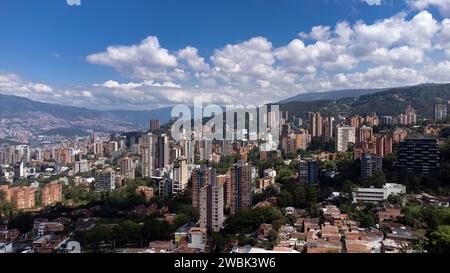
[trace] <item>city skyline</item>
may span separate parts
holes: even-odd
[[[450,69],[450,40],[449,1],[408,0],[396,1],[371,1],[353,0],[331,1],[295,1],[237,2],[199,1],[188,3],[135,1],[131,6],[124,1],[109,1],[108,5],[95,1],[75,1],[55,0],[38,3],[3,0],[0,4],[0,22],[6,43],[0,44],[0,93],[17,95],[39,101],[97,109],[117,109],[144,110],[168,107],[187,102],[192,96],[202,96],[206,103],[272,103],[302,93],[351,88],[384,88],[432,82],[439,83],[447,82]]]
[[[292,262],[271,255],[283,253],[295,259],[296,254],[360,253],[373,254],[448,254],[450,247],[450,0],[321,0],[311,1],[239,0],[152,1],[50,0],[46,1],[0,0],[0,202],[0,254],[40,253],[146,253],[152,269],[152,258],[166,269],[218,270],[225,269],[280,269]],[[245,254],[216,259],[212,255]],[[252,256],[265,253],[270,259]]]

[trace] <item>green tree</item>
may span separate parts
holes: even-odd
[[[293,198],[292,194],[287,191],[281,191],[277,199],[277,203],[279,207],[289,207],[293,205]]]
[[[342,190],[342,194],[347,198],[352,199],[353,197],[353,193],[356,189],[356,185],[349,180],[347,180],[343,183]]]
[[[438,227],[437,227],[436,231],[432,232],[431,235],[431,244],[430,248],[431,252],[435,253],[439,253],[446,254],[450,253],[450,225],[443,225]]]
[[[364,186],[366,187],[370,187],[381,188],[385,185],[386,181],[384,173],[380,171],[377,171],[370,177],[365,181]]]

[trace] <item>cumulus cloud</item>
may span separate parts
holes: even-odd
[[[449,16],[450,14],[450,0],[406,0],[409,5],[415,8],[420,10],[427,9],[431,7],[435,7],[440,11],[442,15]]]
[[[122,83],[112,80],[86,87],[63,90],[43,84],[27,82],[14,75],[0,75],[0,92],[20,95],[39,100],[86,107],[116,109],[146,109],[170,106],[179,103],[192,103],[192,97],[201,95],[206,102],[225,104],[259,104],[279,101],[299,93],[348,88],[382,88],[418,84],[426,82],[450,82],[450,19],[436,20],[429,11],[421,11],[411,17],[402,13],[370,24],[360,21],[353,24],[344,21],[332,26],[315,26],[308,32],[301,32],[287,44],[276,47],[265,37],[254,37],[241,42],[228,44],[214,50],[211,56],[202,56],[194,46],[188,46],[171,52],[161,45],[157,37],[151,36],[134,45],[111,45],[104,51],[87,56],[87,62],[110,67],[131,78],[131,82]]]
[[[80,6],[81,4],[81,0],[66,0],[66,3],[70,6]]]
[[[106,52],[97,53],[87,56],[86,60],[90,63],[113,67],[119,71],[135,78],[163,78],[170,79],[171,76],[168,72],[172,69],[178,66],[177,57],[169,53],[167,49],[161,47],[158,38],[153,36],[150,36],[137,45],[125,46],[109,46],[106,50]],[[180,73],[180,71],[174,71],[173,77]]]
[[[376,5],[380,5],[382,4],[382,0],[360,0],[364,2],[365,2],[369,5],[372,6]]]

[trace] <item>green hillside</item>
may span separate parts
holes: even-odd
[[[429,119],[433,118],[433,106],[436,104],[446,104],[450,99],[450,84],[433,85],[429,84],[411,87],[397,88],[390,89],[376,94],[363,95],[357,99],[349,98],[340,99],[335,101],[327,100],[308,102],[294,102],[280,105],[281,111],[289,111],[290,115],[301,116],[308,112],[320,112],[324,115],[365,115],[375,112],[379,115],[397,115],[404,112],[406,107],[410,104],[417,110],[418,117]]]

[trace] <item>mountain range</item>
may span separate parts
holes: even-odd
[[[95,110],[77,107],[73,107],[39,102],[22,97],[0,94],[0,119],[12,121],[23,124],[28,128],[35,132],[44,133],[48,131],[63,129],[82,130],[96,129],[100,131],[109,132],[148,129],[150,119],[159,119],[163,123],[167,122],[170,118],[171,108],[165,108],[153,110],[143,111],[111,110]]]
[[[107,110],[95,110],[83,108],[65,106],[34,101],[21,97],[0,94],[0,125],[5,127],[24,128],[38,134],[52,134],[59,133],[65,135],[72,135],[89,130],[95,130],[99,132],[118,132],[142,130],[148,129],[149,119],[159,119],[162,125],[170,120],[171,108],[167,108],[145,111]],[[417,86],[383,89],[360,89],[332,91],[328,93],[321,93],[303,94],[286,100],[280,103],[280,110],[289,111],[290,115],[301,117],[308,112],[320,112],[324,115],[365,115],[375,112],[380,115],[397,115],[404,112],[407,105],[411,104],[417,111],[420,118],[433,118],[433,104],[450,103],[450,84],[423,84]]]
[[[322,92],[303,93],[293,97],[284,100],[278,103],[280,104],[284,104],[292,102],[308,102],[322,100],[336,100],[344,98],[358,98],[363,95],[373,94],[387,90],[385,89],[345,89],[343,90],[337,90]]]
[[[376,112],[379,116],[388,115],[394,116],[405,112],[406,107],[409,105],[416,109],[419,118],[432,119],[434,114],[434,104],[448,104],[450,101],[450,84],[422,84],[416,86],[393,88],[387,89],[371,94],[362,95],[356,98],[348,97],[335,100],[299,101],[290,102],[280,105],[280,109],[284,111],[289,111],[290,115],[300,117],[309,112],[320,112],[324,115],[336,116],[341,115],[345,116],[352,115],[366,115]]]

